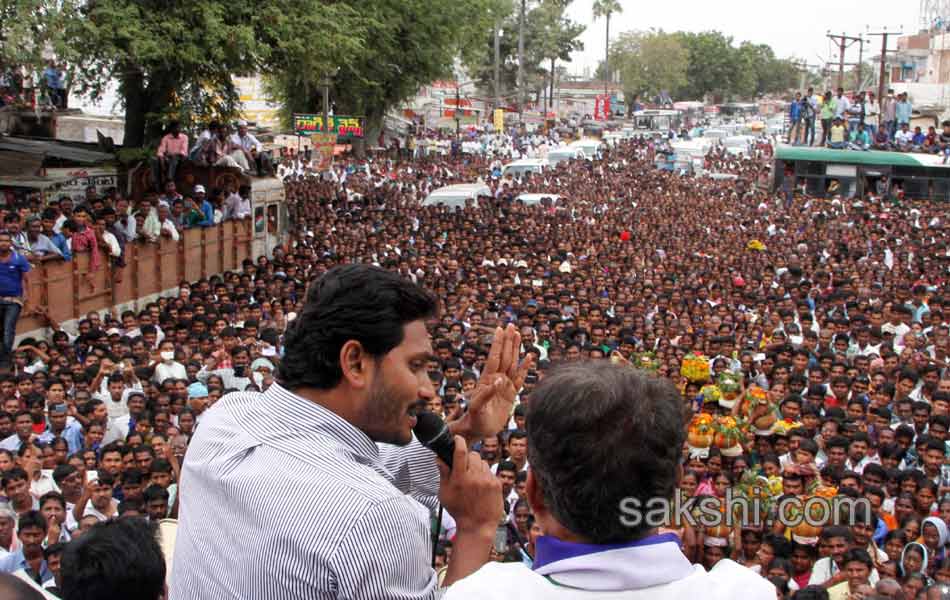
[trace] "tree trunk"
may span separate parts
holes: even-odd
[[[551,57],[551,68],[550,73],[551,79],[550,81],[549,94],[548,94],[550,105],[553,111],[554,103],[555,77],[556,57]],[[557,116],[556,114],[555,119],[556,121]]]
[[[494,81],[495,109],[501,108],[500,69],[500,30],[502,26],[501,20],[496,20],[494,24]]]
[[[610,35],[609,37],[610,27],[610,14],[609,11],[606,15],[606,31],[605,54],[605,62],[604,66],[605,76],[605,94],[609,94],[608,85],[610,80],[609,57],[609,43]]]
[[[146,114],[148,110],[148,100],[145,89],[144,75],[141,71],[129,65],[122,69],[123,75],[120,81],[119,92],[124,99],[126,112],[125,117],[123,146],[127,148],[138,148],[143,146],[145,139]]]
[[[523,115],[525,99],[525,87],[523,66],[524,58],[524,30],[525,20],[526,0],[521,0],[521,5],[519,19],[518,59],[518,81],[519,115]]]

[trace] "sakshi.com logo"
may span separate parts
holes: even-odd
[[[852,526],[861,523],[869,525],[873,510],[868,498],[852,498],[845,495],[800,497],[788,496],[776,501],[733,494],[732,489],[727,489],[724,497],[713,496],[684,498],[678,493],[674,499],[654,498],[644,501],[634,497],[623,498],[619,506],[621,523],[626,527],[677,528],[688,525],[694,528],[729,528],[761,525],[767,521],[778,521],[791,530],[808,528],[816,531],[826,526],[835,525]]]

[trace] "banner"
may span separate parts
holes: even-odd
[[[504,131],[504,110],[499,108],[494,110],[493,121],[494,129],[497,131]]]
[[[47,177],[53,180],[47,191],[57,197],[63,195],[72,197],[84,196],[87,187],[94,186],[98,195],[104,195],[109,188],[118,187],[118,173],[116,168],[93,168],[70,167],[66,168],[47,168]]]
[[[333,133],[316,133],[309,136],[313,149],[313,159],[315,163],[315,168],[320,172],[328,170],[332,165],[335,147],[336,145],[337,135]]]
[[[322,114],[294,114],[294,130],[297,135],[307,136],[322,132],[335,134],[340,137],[351,138],[362,138],[364,134],[364,119],[360,117],[340,116],[329,116],[328,121],[330,126],[329,131],[324,127]]]

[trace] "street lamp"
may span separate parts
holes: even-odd
[[[460,144],[460,126],[462,115],[461,116],[460,93],[460,85],[457,84],[456,89],[456,105],[455,110],[456,132],[456,142]]]
[[[329,113],[329,89],[340,69],[337,67],[327,73],[321,82],[323,89],[323,123],[324,131],[328,133],[330,130],[328,119]]]
[[[455,113],[454,115],[456,123],[456,142],[460,142],[460,126],[462,118],[461,106],[460,89],[464,86],[473,85],[475,81],[459,82],[456,79],[456,96]]]

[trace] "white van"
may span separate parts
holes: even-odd
[[[755,142],[755,138],[753,136],[743,135],[738,135],[736,136],[732,136],[722,139],[721,142],[728,153],[735,155],[742,153],[745,156],[749,156]]]
[[[520,178],[526,173],[534,173],[541,174],[548,165],[548,161],[544,159],[531,158],[514,161],[505,165],[502,170],[502,179],[510,175],[516,178]]]
[[[491,191],[489,187],[483,183],[474,183],[472,184],[459,184],[446,186],[435,190],[428,195],[422,202],[422,206],[426,207],[431,206],[445,206],[451,209],[465,208],[470,200],[472,207],[478,207],[478,197],[481,196],[491,197]]]
[[[592,138],[584,138],[571,143],[568,147],[579,149],[583,151],[585,156],[588,160],[592,160],[601,158],[601,151],[603,144],[600,140]]]
[[[551,150],[550,149],[547,155],[547,160],[550,166],[553,167],[562,162],[568,162],[572,160],[578,160],[586,158],[582,149],[566,146],[562,146]]]

